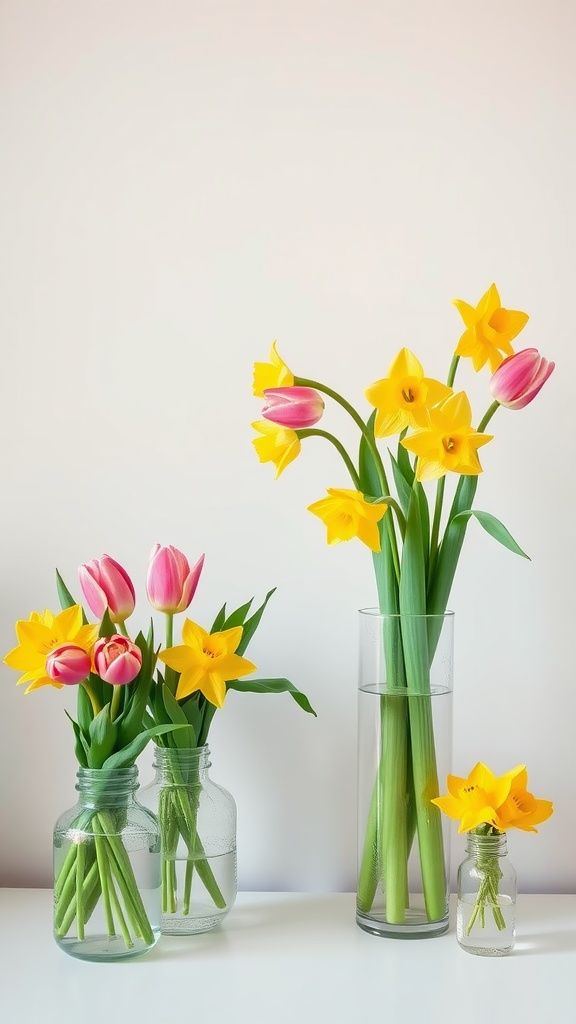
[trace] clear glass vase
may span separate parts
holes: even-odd
[[[54,863],[54,933],[57,944],[70,956],[89,961],[119,960],[141,955],[154,946],[160,935],[160,833],[156,818],[136,801],[135,792],[138,787],[138,770],[133,767],[114,770],[80,768],[77,774],[78,803],[58,818],[53,835]]]
[[[453,665],[453,612],[442,615],[383,615],[375,608],[360,611],[359,707],[358,712],[358,854],[357,925],[375,935],[400,938],[429,937],[445,933],[449,925],[449,822],[430,801],[439,794],[439,779],[443,783],[451,768]]]
[[[161,929],[164,934],[192,934],[210,930],[225,918],[234,904],[237,892],[236,833],[236,804],[230,793],[209,778],[210,750],[207,745],[197,748],[154,748],[155,780],[141,790],[141,801],[158,816],[162,840],[162,906]]]
[[[461,947],[469,953],[482,956],[503,956],[511,952],[515,943],[515,927],[517,888],[516,871],[507,856],[507,845],[506,832],[487,835],[472,831],[467,834],[467,857],[459,867],[457,885],[458,898],[457,907],[457,938]]]

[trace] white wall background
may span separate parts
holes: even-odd
[[[77,564],[108,551],[128,568],[140,591],[135,627],[150,616],[143,588],[149,551],[155,541],[179,545],[193,560],[206,551],[206,567],[192,611],[206,625],[224,599],[232,604],[279,587],[249,652],[262,674],[287,675],[310,696],[319,719],[304,715],[288,697],[231,696],[211,731],[214,778],[233,790],[239,809],[239,880],[241,888],[327,890],[355,887],[356,609],[376,602],[370,555],[359,543],[327,548],[322,525],[304,509],[330,486],[348,486],[335,454],[312,441],[279,481],[254,458],[250,422],[260,414],[251,392],[252,362],[266,359],[272,338],[295,373],[325,380],[364,410],[363,388],[383,375],[402,344],[414,348],[430,375],[444,377],[461,325],[451,297],[475,302],[494,279],[506,305],[532,314],[518,346],[536,345],[558,366],[538,400],[520,414],[501,412],[493,423],[497,439],[485,450],[477,504],[502,518],[533,560],[515,558],[472,525],[450,604],[457,612],[454,769],[464,774],[480,758],[500,772],[525,761],[535,794],[555,800],[556,812],[537,837],[517,833],[509,842],[524,890],[575,891],[574,826],[574,628],[573,433],[575,226],[575,11],[571,0],[489,0],[483,4],[434,0],[5,0],[0,4],[2,272],[1,454],[2,488],[0,644],[3,654],[14,645],[14,622],[35,608],[56,607],[54,567],[74,586]],[[74,710],[75,694],[46,689],[25,697],[13,671],[1,666],[0,883],[50,885],[51,824],[74,800],[73,737],[63,709]],[[487,405],[487,372],[474,381],[466,366],[460,380],[471,385],[478,417]],[[325,424],[352,439],[337,414]],[[454,861],[461,859],[463,840],[454,838]],[[140,774],[151,778],[147,753]]]

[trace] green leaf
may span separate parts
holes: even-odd
[[[218,631],[235,627],[239,625],[243,625],[247,614],[254,600],[252,597],[248,602],[241,606],[228,616],[223,624]]]
[[[244,624],[242,638],[235,653],[242,655],[245,651],[260,622],[262,616],[268,602],[276,589],[275,587],[267,593],[262,605],[258,609]]]
[[[428,614],[443,614],[446,610],[458,561],[463,545],[468,519],[457,519],[459,512],[470,509],[477,487],[478,480],[476,475],[469,475],[461,478],[457,487],[441,544],[433,576],[429,583]]]
[[[166,713],[170,721],[175,724],[186,726],[186,730],[179,730],[172,735],[169,739],[173,740],[176,747],[188,748],[196,746],[196,736],[191,728],[190,723],[186,714],[174,696],[165,684],[162,689],[162,697]]]
[[[98,714],[91,723],[89,729],[90,745],[88,751],[88,763],[90,768],[100,768],[114,749],[117,733],[116,725],[110,720],[110,707],[108,703]]]
[[[359,448],[359,457],[358,464],[360,483],[362,493],[378,496],[382,496],[382,486],[374,461],[372,454],[363,434],[362,436]],[[374,426],[376,415],[376,409],[368,419],[366,426],[373,437],[374,435]]]
[[[414,487],[418,501],[421,539],[424,564],[425,577],[428,578],[429,555],[430,533],[430,522],[428,502],[425,491],[421,483],[415,482]]]
[[[62,610],[66,609],[78,603],[72,596],[66,586],[58,570],[56,570],[56,583],[58,596]]]
[[[224,604],[218,613],[214,621],[210,631],[212,633],[221,631],[224,622],[226,618],[226,602]]]
[[[182,726],[171,724],[169,725],[155,725],[139,734],[134,740],[121,750],[116,752],[109,757],[107,759],[101,767],[108,769],[117,769],[131,766],[144,749],[150,739],[160,735],[164,735],[177,729],[183,728]]]
[[[458,513],[451,522],[457,522],[474,516],[487,533],[509,550],[529,560],[529,556],[522,550],[505,526],[495,517],[489,513],[473,509],[469,509]]]
[[[397,451],[397,460],[400,471],[407,482],[412,487],[415,475],[414,469],[411,463],[408,451],[401,443],[407,432],[407,427],[399,434],[399,439]]]
[[[271,678],[267,679],[233,680],[226,683],[227,688],[241,692],[268,693],[276,693],[289,692],[296,702],[304,711],[317,717],[316,713],[312,707],[307,697],[300,691],[286,678]]]
[[[90,725],[93,719],[93,714],[92,705],[86,691],[83,686],[79,686],[77,694],[77,704],[78,724],[85,735],[88,736]]]
[[[117,628],[111,619],[108,608],[106,608],[100,624],[99,633],[100,638],[104,637],[107,638],[113,635],[117,632]]]
[[[404,476],[397,461],[391,453],[389,453],[395,483],[399,502],[405,516],[407,516],[409,507],[412,490],[411,485]]]
[[[65,709],[65,713],[71,722],[75,736],[75,755],[81,767],[88,768],[88,761],[87,754],[88,748],[80,727],[76,721],[75,721]]]

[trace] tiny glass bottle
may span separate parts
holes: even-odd
[[[77,774],[78,803],[61,815],[54,828],[54,937],[60,948],[72,957],[92,961],[120,960],[140,955],[153,947],[160,937],[160,880],[161,854],[159,826],[155,817],[136,800],[135,793],[138,788],[138,769],[133,766],[116,770],[80,768]]]
[[[141,790],[141,800],[159,819],[162,846],[162,906],[161,929],[163,934],[187,935],[210,930],[224,919],[234,904],[237,892],[236,834],[236,804],[230,793],[209,778],[210,749],[205,745],[197,748],[182,748],[154,747],[155,780]]]
[[[508,859],[506,834],[493,830],[491,834],[479,834],[474,829],[467,834],[467,856],[458,869],[457,938],[460,946],[469,953],[482,956],[503,956],[511,952],[515,942],[515,928],[517,885],[515,869]]]

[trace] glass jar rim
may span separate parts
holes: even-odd
[[[455,612],[451,610],[447,610],[442,613],[413,613],[391,612],[393,613],[382,612],[376,607],[365,607],[358,609],[358,613],[362,616],[389,619],[449,619],[454,618]]]

